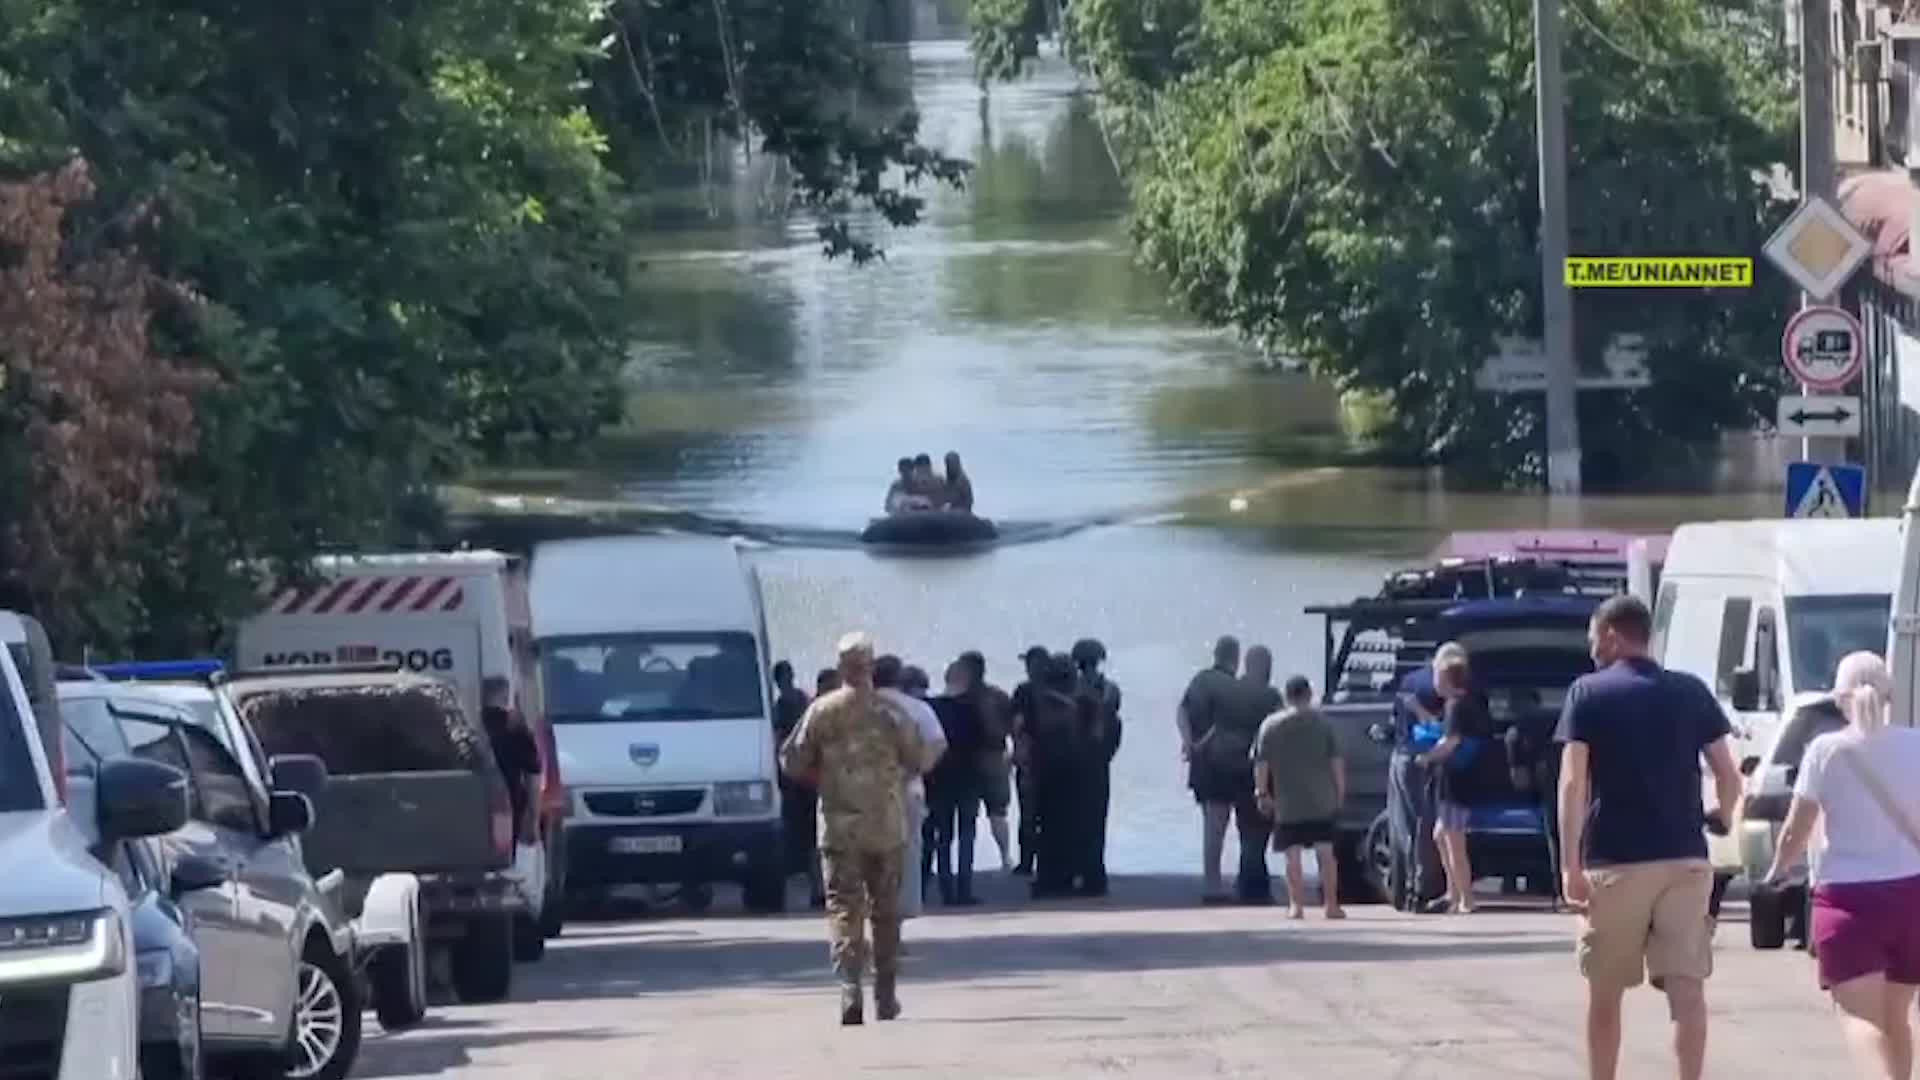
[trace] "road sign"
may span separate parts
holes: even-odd
[[[1496,342],[1498,352],[1486,358],[1476,376],[1476,385],[1481,391],[1503,393],[1542,392],[1547,386],[1546,359],[1539,339],[1499,338]],[[1651,385],[1651,375],[1645,364],[1646,346],[1642,335],[1623,333],[1611,337],[1603,355],[1606,375],[1579,376],[1575,383],[1580,390],[1608,390],[1641,389]]]
[[[1786,513],[1791,518],[1856,518],[1864,516],[1866,488],[1864,467],[1851,465],[1823,465],[1805,462],[1788,464],[1786,492]]]
[[[1777,415],[1777,432],[1784,437],[1856,437],[1862,432],[1860,398],[1853,396],[1827,396],[1815,397],[1782,395],[1779,400]]]
[[[1814,306],[1803,309],[1788,321],[1782,337],[1782,360],[1794,378],[1813,391],[1838,391],[1860,375],[1864,333],[1859,323],[1849,312],[1837,307]]]
[[[1828,202],[1819,196],[1811,196],[1800,206],[1763,246],[1763,253],[1816,301],[1827,300],[1848,280],[1871,251],[1872,244]]]

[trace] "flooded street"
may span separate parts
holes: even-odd
[[[670,509],[759,539],[776,650],[805,674],[827,663],[833,638],[857,625],[934,675],[961,649],[983,649],[996,682],[1018,682],[1017,654],[1033,642],[1064,650],[1077,636],[1101,637],[1126,696],[1127,734],[1117,764],[1110,863],[1117,872],[1194,872],[1200,836],[1172,725],[1177,696],[1221,632],[1274,649],[1278,676],[1321,673],[1321,625],[1301,608],[1373,592],[1385,572],[1413,562],[1451,529],[1559,525],[1664,528],[1689,517],[1778,514],[1777,496],[1598,498],[1558,507],[1539,497],[1448,493],[1425,474],[1347,466],[1338,395],[1309,377],[1275,370],[1232,340],[1182,319],[1159,281],[1133,263],[1126,236],[1125,197],[1083,88],[1058,58],[1047,58],[1032,77],[981,96],[963,42],[917,42],[897,65],[931,144],[977,163],[966,191],[932,191],[924,224],[887,236],[887,262],[862,269],[821,260],[808,220],[769,226],[755,202],[777,186],[752,162],[687,198],[714,208],[637,238],[658,281],[655,338],[641,344],[628,425],[590,468],[570,473],[501,475],[494,485]],[[876,557],[852,540],[879,508],[897,456],[954,449],[966,458],[983,514],[997,520],[1009,541],[990,553],[949,559]]]

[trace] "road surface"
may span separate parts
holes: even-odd
[[[509,1080],[744,1077],[760,1080],[890,1076],[1057,1080],[1102,1076],[1173,1078],[1299,1075],[1386,1080],[1459,1080],[1581,1077],[1581,990],[1572,955],[1573,919],[1534,908],[1488,909],[1469,917],[1404,916],[1383,908],[1354,908],[1345,923],[1288,922],[1283,909],[1199,908],[1190,881],[1118,879],[1114,900],[1056,905],[1007,904],[946,915],[935,906],[908,927],[901,1021],[840,1029],[819,915],[808,911],[770,919],[734,916],[727,896],[708,914],[573,925],[539,965],[521,967],[512,1003],[485,1007],[439,1006],[420,1029],[381,1035],[370,1017],[358,1078]],[[1709,1074],[1755,1080],[1843,1076],[1844,1047],[1803,952],[1753,952],[1738,909],[1720,929]],[[1630,995],[1623,1077],[1671,1076],[1662,998],[1645,989]]]

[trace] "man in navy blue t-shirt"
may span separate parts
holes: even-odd
[[[1664,670],[1647,655],[1652,619],[1644,602],[1627,595],[1604,602],[1590,622],[1589,637],[1597,671],[1576,681],[1568,692],[1557,739],[1565,743],[1559,793],[1559,821],[1564,893],[1571,904],[1584,909],[1578,951],[1581,970],[1589,982],[1588,1051],[1591,1080],[1614,1080],[1620,1053],[1622,995],[1646,976],[1668,995],[1681,1080],[1698,1080],[1702,1073],[1707,1032],[1704,982],[1712,970],[1711,874],[1705,837],[1700,757],[1704,754],[1715,776],[1720,820],[1726,820],[1742,789],[1728,740],[1729,724],[1710,690],[1692,675]]]

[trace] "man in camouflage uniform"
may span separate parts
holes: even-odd
[[[901,921],[898,903],[906,849],[903,790],[907,779],[924,771],[926,750],[916,726],[901,721],[873,687],[874,646],[863,633],[843,637],[838,648],[842,687],[815,700],[780,753],[783,770],[818,791],[821,824],[819,842],[824,869],[831,961],[841,980],[841,1023],[863,1024],[862,977],[868,962],[867,922],[871,922],[875,1009],[880,1020],[893,1020],[901,1011],[896,990]]]

